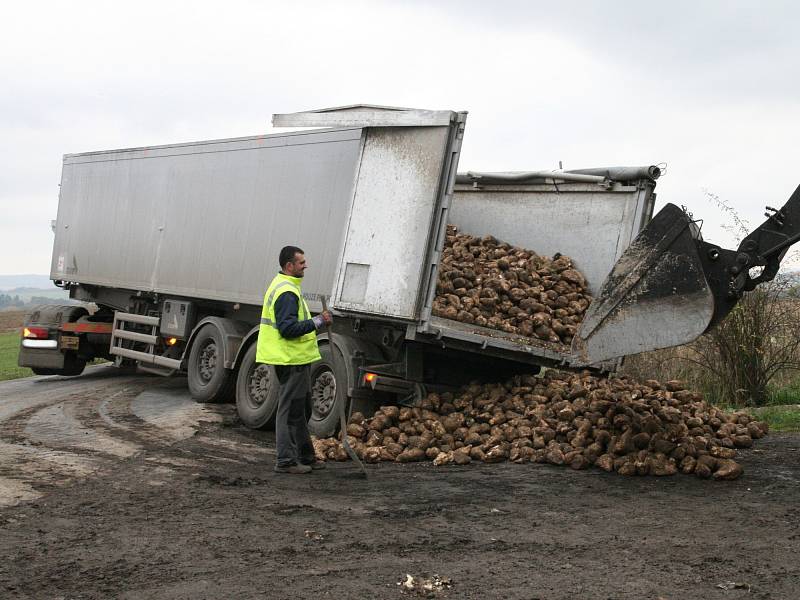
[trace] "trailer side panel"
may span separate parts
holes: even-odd
[[[282,245],[300,245],[309,254],[309,267],[304,288],[310,295],[331,293],[362,142],[361,128],[332,131],[296,133],[65,156],[50,278],[89,284],[256,305],[261,303],[265,286],[279,268],[277,256]]]

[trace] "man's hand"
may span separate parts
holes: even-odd
[[[315,329],[319,330],[332,323],[332,314],[326,310],[321,313],[317,315],[312,319],[315,325]]]

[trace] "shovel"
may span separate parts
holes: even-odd
[[[346,401],[342,401],[338,403],[339,409],[340,431],[342,444],[346,452],[353,462],[357,464],[360,469],[360,476],[366,479],[367,475],[366,467],[358,457],[350,445],[347,439],[347,428],[345,410]],[[333,361],[337,360],[337,356],[335,350],[336,345],[334,342],[336,336],[333,332],[330,324],[326,324],[326,329],[331,346]],[[327,299],[322,295],[322,305],[323,311],[328,311]]]

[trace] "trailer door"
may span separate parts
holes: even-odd
[[[352,200],[332,296],[332,307],[348,314],[378,316],[414,321],[419,318],[426,294],[435,275],[437,250],[444,238],[445,215],[454,184],[466,113],[356,106],[287,115],[275,115],[274,125],[297,126],[363,126],[361,153],[356,171]]]

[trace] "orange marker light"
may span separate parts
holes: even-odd
[[[366,373],[364,377],[364,381],[367,383],[372,383],[377,377],[378,376],[374,373]]]
[[[172,337],[172,338],[167,339],[167,344],[170,346],[172,346],[176,344],[177,342],[177,338]]]

